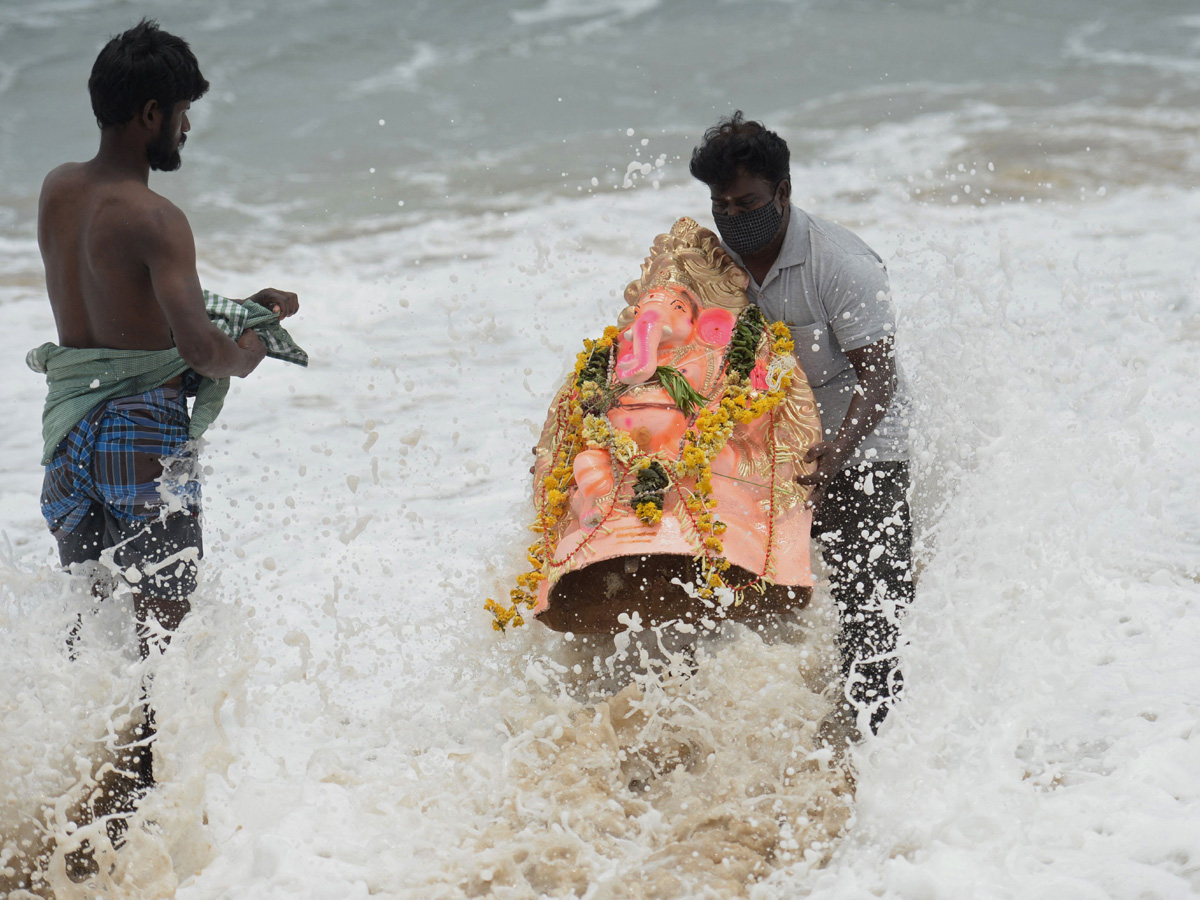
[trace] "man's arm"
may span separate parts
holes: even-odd
[[[805,458],[807,462],[817,461],[818,469],[810,475],[796,477],[796,483],[814,486],[809,502],[814,506],[819,502],[829,482],[884,417],[893,397],[896,381],[894,338],[890,336],[871,344],[854,350],[845,351],[856,372],[858,382],[841,428],[833,441],[814,444],[808,451]]]
[[[144,244],[152,289],[172,332],[175,344],[185,362],[201,375],[214,378],[233,376],[245,377],[256,368],[265,355],[265,347],[253,331],[245,331],[236,343],[212,323],[207,315],[196,265],[194,238],[186,218],[178,208],[168,203],[164,203],[150,214],[150,226]]]

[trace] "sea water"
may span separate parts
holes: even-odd
[[[1200,596],[1196,360],[1200,346],[1200,16],[1192,2],[676,2],[672,0],[214,3],[9,0],[0,7],[0,342],[6,419],[0,442],[0,894],[120,897],[813,897],[1180,898],[1200,894]],[[613,321],[650,241],[681,214],[709,223],[706,189],[688,179],[686,158],[707,125],[739,107],[789,140],[796,203],[854,229],[887,259],[901,319],[897,347],[912,384],[917,601],[904,623],[906,698],[879,733],[851,751],[852,781],[812,744],[813,727],[830,703],[828,586],[783,635],[732,626],[704,638],[692,679],[631,659],[633,686],[603,685],[614,649],[530,627],[504,637],[492,632],[482,600],[503,595],[524,564],[531,448],[552,395],[583,340]],[[55,336],[35,240],[36,194],[48,168],[95,152],[85,81],[99,46],[145,12],[190,41],[213,88],[195,107],[182,171],[150,180],[191,218],[204,285],[235,297],[271,284],[301,295],[291,330],[313,359],[307,371],[269,361],[235,388],[206,445],[204,583],[169,654],[140,666],[133,657],[126,599],[96,604],[80,581],[62,576],[38,510],[41,380],[23,367],[24,351]],[[75,821],[97,768],[135,717],[144,684],[158,712],[157,790],[145,800],[121,853],[101,852],[101,876],[89,887],[65,879],[63,853],[97,826]],[[71,662],[63,638],[82,614],[83,637]]]

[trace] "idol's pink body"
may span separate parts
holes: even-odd
[[[644,524],[629,502],[634,478],[628,467],[614,461],[608,449],[594,447],[580,451],[573,462],[574,484],[568,492],[568,508],[533,613],[552,628],[586,633],[619,630],[618,615],[637,610],[643,622],[718,614],[671,580],[687,581],[701,547],[694,516],[683,501],[695,486],[693,478],[666,490],[661,523]],[[724,613],[741,617],[805,603],[812,585],[809,549],[811,514],[804,502],[806,491],[793,483],[793,476],[812,469],[802,461],[803,451],[821,435],[815,404],[804,374],[796,366],[786,398],[774,411],[737,428],[711,464],[714,512],[727,529],[721,536],[724,557],[735,567],[731,582],[759,582]],[[642,452],[677,461],[693,418],[677,406],[655,376],[658,366],[672,366],[715,409],[726,385],[725,355],[738,320],[735,312],[720,306],[704,306],[688,286],[667,282],[641,292],[631,302],[614,348],[613,382],[628,386],[606,413],[611,427],[630,436]],[[570,386],[552,408],[540,447],[548,450]],[[769,356],[769,341],[763,340],[751,385],[766,390],[765,364]],[[551,453],[539,452],[534,485],[541,485],[551,465]]]

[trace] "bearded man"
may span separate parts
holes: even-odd
[[[43,421],[45,476],[40,504],[65,568],[100,562],[110,574],[109,589],[123,580],[132,594],[141,657],[164,647],[188,610],[202,551],[199,481],[195,477],[195,440],[220,409],[230,376],[247,377],[269,353],[304,365],[307,359],[277,323],[298,310],[296,294],[266,288],[247,301],[228,301],[201,290],[193,235],[184,212],[149,187],[149,172],[178,170],[190,125],[187,111],[209,88],[188,43],[145,21],[109,41],[96,59],[88,85],[100,135],[99,152],[88,162],[62,164],[46,176],[39,201],[38,237],[58,340],[30,351],[28,365],[47,376],[49,391]],[[117,758],[124,782],[109,786],[103,810],[115,841],[125,828],[123,815],[153,783],[150,747],[154,715],[147,707],[144,726]],[[107,593],[101,578],[96,593]],[[187,397],[197,398],[190,412]]]

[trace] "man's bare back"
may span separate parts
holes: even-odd
[[[87,163],[68,163],[53,170],[44,181],[39,208],[39,242],[45,264],[47,287],[61,345],[68,347],[161,350],[174,346],[170,326],[154,290],[147,259],[163,238],[165,222],[183,218],[181,212],[140,180],[107,168],[94,160]],[[195,295],[201,296],[198,280],[193,286]]]
[[[187,117],[190,101],[179,102],[165,110],[151,99],[124,126],[103,129],[98,155],[86,163],[67,163],[53,170],[44,182],[39,204],[38,237],[46,272],[47,288],[62,347],[160,351],[175,346],[194,371],[209,377],[247,376],[266,354],[260,338],[248,330],[235,344],[209,321],[197,272],[194,236],[185,215],[175,205],[150,189],[148,182],[152,160],[166,160],[167,167],[175,167],[190,124]],[[286,317],[299,307],[294,294],[267,289],[254,297]]]

